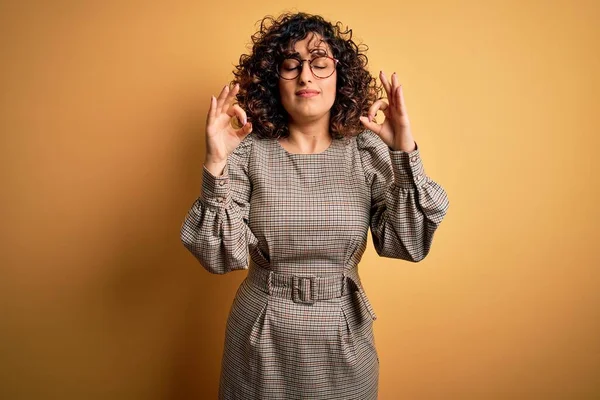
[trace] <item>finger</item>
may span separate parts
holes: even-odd
[[[392,89],[392,86],[390,82],[383,72],[381,70],[380,77],[383,85],[386,92],[386,97],[388,100],[390,105],[392,106],[394,105],[394,101]]]
[[[391,94],[391,85],[388,80],[383,71],[380,71],[380,79],[386,93],[386,98],[390,99],[392,97]]]
[[[242,139],[249,134],[252,130],[252,123],[248,123],[243,126],[235,131],[236,134]]]
[[[391,86],[388,80],[383,71],[380,71],[380,79],[386,92],[387,97],[389,98],[391,93]]]
[[[229,108],[230,108],[232,103],[234,102],[236,98],[236,94],[238,93],[239,89],[239,84],[236,83],[233,88],[230,89],[222,108],[222,112],[224,112],[228,113]]]
[[[217,99],[217,106],[216,113],[217,115],[221,113],[222,112],[222,108],[224,104],[226,98],[229,91],[229,87],[227,85],[223,87],[223,88]]]
[[[216,104],[217,102],[215,97],[213,96],[211,96],[211,101],[208,113],[207,121],[207,125],[211,125],[214,120],[216,116]]]
[[[405,101],[403,95],[403,90],[402,85],[399,85],[396,91],[396,94],[397,108],[396,108],[399,113],[399,115],[405,115],[406,113],[406,108]]]
[[[379,110],[384,111],[388,108],[388,104],[385,100],[381,99],[379,99],[373,103],[369,109],[369,110],[367,114],[367,119],[371,122]]]
[[[359,119],[365,128],[370,130],[378,134],[381,130],[381,125],[380,125],[375,122],[373,122],[369,121],[367,117],[363,116],[362,115]]]
[[[247,117],[246,112],[237,104],[232,105],[227,111],[227,115],[231,117],[236,116],[242,125],[245,125],[247,122]]]
[[[392,75],[392,88],[391,88],[393,100],[393,105],[396,110],[398,106],[400,105],[397,101],[396,91],[399,85],[398,75],[395,71]]]
[[[398,78],[396,73],[395,71],[392,75],[392,89],[391,87],[392,93],[394,93],[398,86]]]

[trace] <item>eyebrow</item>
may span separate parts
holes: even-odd
[[[315,48],[311,50],[310,49],[309,53],[311,57],[313,57],[317,55],[328,55],[328,53],[326,49],[322,48]],[[290,57],[300,58],[301,56],[299,52],[287,52],[286,54],[285,52],[285,57]]]
[[[328,54],[327,50],[323,48],[317,48],[310,50],[311,55],[312,54],[316,52],[317,53],[319,53]]]

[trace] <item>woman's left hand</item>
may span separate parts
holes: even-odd
[[[386,92],[389,104],[382,99],[377,100],[369,109],[367,117],[361,115],[360,120],[364,127],[378,134],[387,145],[394,150],[401,150],[407,152],[411,152],[416,148],[416,144],[412,136],[409,120],[403,96],[402,87],[398,82],[397,76],[395,72],[392,75],[391,84],[387,79],[382,70],[380,73],[380,79]],[[384,113],[385,121],[380,125],[373,120],[378,110],[380,110]]]

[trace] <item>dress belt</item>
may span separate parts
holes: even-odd
[[[249,267],[247,278],[251,283],[270,295],[283,298],[290,299],[297,303],[308,304],[312,304],[317,301],[338,298],[352,291],[358,291],[361,300],[364,304],[369,312],[374,321],[377,317],[363,289],[359,278],[355,270],[346,272],[342,274],[322,276],[312,275],[304,275],[284,274],[275,272],[262,267],[251,260]]]

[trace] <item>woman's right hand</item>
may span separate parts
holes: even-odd
[[[220,169],[222,171],[227,161],[228,156],[252,130],[252,124],[247,122],[247,117],[245,112],[238,104],[232,104],[239,89],[239,84],[236,84],[233,89],[229,90],[229,86],[225,86],[217,98],[212,96],[206,124],[206,156],[205,165],[216,172]],[[231,120],[235,115],[242,124],[242,128],[236,129],[231,125]]]

